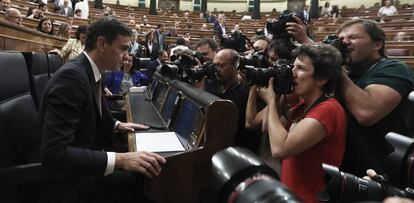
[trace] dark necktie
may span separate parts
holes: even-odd
[[[96,84],[97,99],[97,103],[100,115],[102,116],[102,104],[101,100],[102,96],[101,79],[97,81]]]

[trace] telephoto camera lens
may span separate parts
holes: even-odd
[[[385,163],[387,173],[389,177],[389,182],[393,185],[400,188],[411,187],[411,189],[414,185],[414,140],[406,136],[391,132],[384,136],[388,143],[392,146],[394,150],[391,154],[386,157]]]
[[[393,196],[413,198],[414,194],[411,189],[401,190],[397,188],[393,187],[389,185],[384,181],[376,182],[372,180],[363,179],[348,173],[342,172],[336,167],[328,164],[323,164],[322,167],[325,174],[325,181],[326,187],[325,191],[317,194],[317,198],[322,202],[344,202],[367,201],[383,201],[387,197]]]
[[[213,175],[212,184],[216,190],[218,203],[249,203],[253,202],[270,203],[293,203],[302,202],[293,193],[279,182],[277,174],[253,153],[247,149],[236,147],[231,147],[216,153],[212,159]]]

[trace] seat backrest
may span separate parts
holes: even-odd
[[[40,101],[46,86],[50,78],[48,68],[48,57],[46,53],[40,52],[25,52],[27,53],[23,53],[23,54],[25,58],[28,70],[31,92],[34,99],[37,107],[39,107]]]
[[[58,54],[50,53],[49,53],[47,54],[48,58],[48,69],[50,76],[54,73],[63,65],[63,61],[62,56],[61,58]]]
[[[386,49],[386,51],[387,55],[392,56],[408,56],[409,54],[409,50],[407,49],[396,48],[392,48],[390,49]]]
[[[24,57],[21,53],[5,52],[0,52],[0,139],[0,167],[29,163],[39,160],[40,140],[40,134],[37,125],[37,110],[32,96],[30,90],[29,76]]]

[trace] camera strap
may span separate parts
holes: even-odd
[[[329,96],[325,94],[322,95],[310,105],[308,109],[305,109],[305,108],[304,104],[303,104],[297,108],[304,108],[304,112],[297,118],[293,120],[292,120],[286,116],[286,113],[283,113],[286,118],[292,123],[302,120],[306,115],[309,111],[319,104],[334,96]]]

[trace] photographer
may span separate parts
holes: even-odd
[[[238,71],[237,69],[239,61],[238,54],[235,50],[229,49],[223,49],[215,55],[213,63],[217,65],[217,75],[219,86],[219,90],[216,95],[221,98],[230,100],[234,102],[237,106],[239,119],[238,126],[235,138],[235,145],[248,148],[254,152],[257,153],[259,143],[260,139],[258,132],[254,131],[249,131],[244,127],[245,113],[246,106],[248,94],[246,87],[238,80]]]
[[[297,57],[294,63],[293,74],[293,95],[301,97],[301,101],[283,113],[283,103],[276,102],[284,100],[274,92],[274,79],[270,78],[268,87],[258,89],[259,96],[269,105],[258,114],[263,116],[261,120],[263,130],[268,133],[273,158],[282,159],[281,181],[298,195],[305,202],[317,202],[316,193],[324,189],[323,173],[321,163],[329,163],[337,166],[341,164],[345,147],[346,119],[344,110],[338,101],[333,97],[340,87],[341,69],[341,55],[333,46],[322,44],[304,45],[295,49],[294,53]],[[249,98],[256,98],[257,92],[252,88]]]
[[[385,35],[383,30],[373,21],[359,19],[345,22],[340,28],[338,33],[339,37],[348,47],[348,52],[345,62],[349,72],[348,76],[344,71],[342,77],[344,83],[342,89],[345,104],[349,113],[348,124],[347,146],[343,163],[342,170],[361,177],[365,174],[365,170],[369,168],[376,170],[379,174],[384,174],[384,159],[390,151],[385,141],[384,136],[389,132],[394,132],[405,135],[409,137],[413,137],[413,104],[409,103],[407,96],[413,88],[414,80],[412,73],[407,66],[397,60],[386,58],[384,53],[385,45]]]
[[[196,46],[196,50],[203,56],[200,62],[203,63],[208,62],[212,62],[215,56],[220,49],[217,43],[214,39],[207,38],[203,38]],[[213,94],[217,94],[217,80],[215,79],[207,79],[203,78],[203,79],[199,81],[194,85],[197,87],[203,89],[208,92]]]
[[[219,51],[219,47],[217,43],[214,39],[207,38],[203,38],[196,46],[196,51],[202,54],[203,56],[204,61],[201,62],[204,62],[209,61],[213,61],[214,57],[217,53]]]

